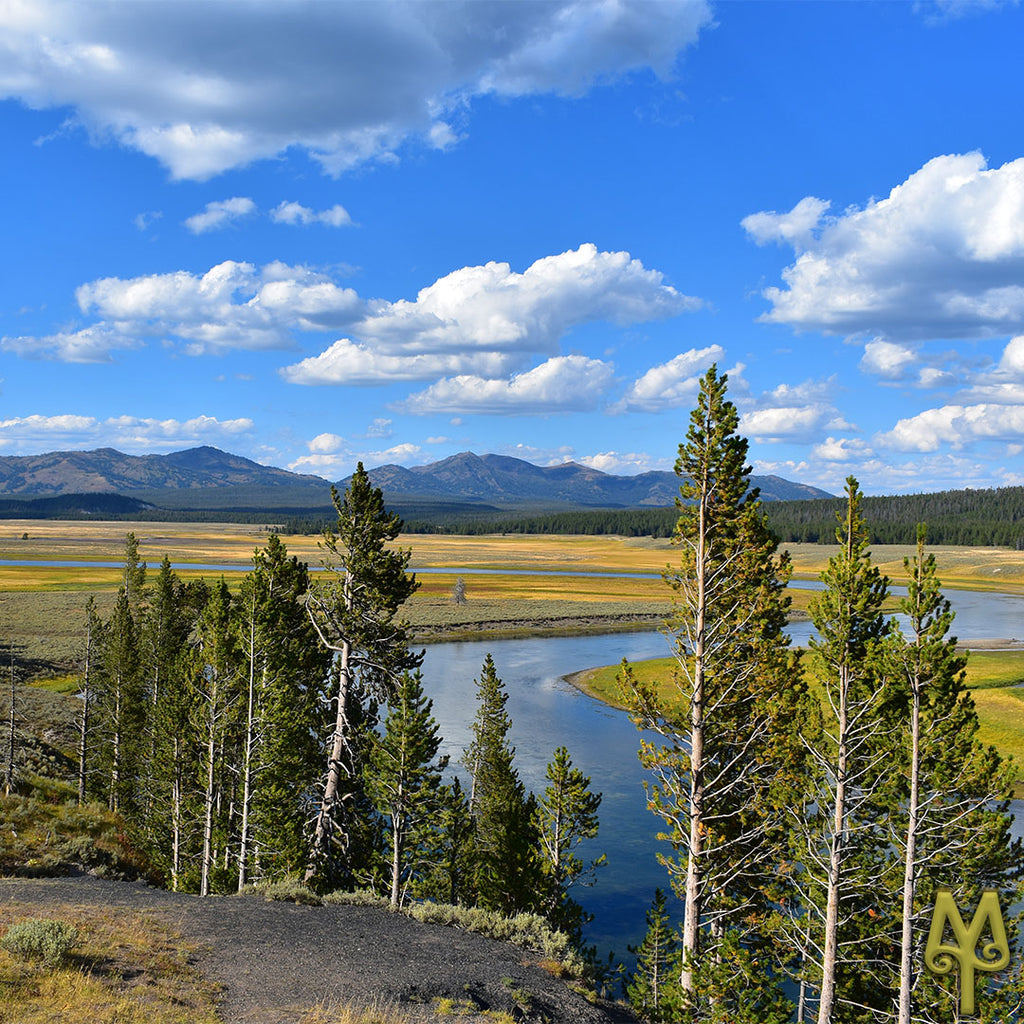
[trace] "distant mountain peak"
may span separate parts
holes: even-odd
[[[162,455],[128,455],[111,448],[82,451],[54,452],[36,456],[0,456],[0,495],[11,497],[39,497],[71,494],[151,492],[145,500],[156,500],[162,494],[203,491],[207,496],[217,489],[256,490],[281,496],[288,487],[307,495],[327,495],[328,482],[322,478],[266,466],[207,444]],[[410,468],[390,464],[368,470],[372,482],[392,497],[462,502],[495,503],[509,507],[632,507],[673,505],[680,483],[673,472],[647,472],[633,476],[617,476],[573,461],[542,467],[513,456],[463,451],[427,465]],[[825,491],[772,476],[750,478],[752,486],[760,486],[764,500],[831,497]],[[337,482],[342,491],[348,479]],[[182,505],[187,499],[175,498]]]

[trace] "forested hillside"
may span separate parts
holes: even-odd
[[[988,545],[1024,548],[1024,487],[1008,487],[999,489],[946,491],[929,494],[863,497],[863,504],[872,542],[883,544],[914,544],[918,522],[927,522],[930,542],[945,545]],[[570,534],[669,537],[678,518],[675,507],[640,509],[608,509],[561,512],[539,516],[518,517],[482,516],[468,518],[457,513],[407,519],[406,530],[415,533],[487,534],[491,533]],[[835,543],[836,515],[843,510],[843,498],[765,502],[763,508],[773,531],[783,542]]]

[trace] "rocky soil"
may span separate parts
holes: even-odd
[[[633,1020],[620,1006],[590,1003],[540,966],[541,955],[451,927],[424,923],[378,908],[335,905],[316,907],[269,901],[257,896],[200,898],[156,889],[137,883],[119,882],[84,875],[58,879],[0,879],[0,900],[38,904],[38,916],[52,916],[62,906],[98,904],[148,912],[200,945],[198,968],[223,990],[222,1016],[226,1024],[293,1024],[305,1009],[339,1000],[359,1005],[394,1004],[414,1018],[437,1019],[437,999],[448,998],[458,1006],[461,1021],[487,1021],[483,1011],[505,1011],[517,1019],[564,1024],[606,1024]]]

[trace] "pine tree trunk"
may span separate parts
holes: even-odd
[[[90,617],[87,622],[86,650],[84,668],[83,690],[82,694],[83,706],[80,722],[77,805],[82,806],[86,800],[86,789],[88,754],[88,739],[90,702],[92,697],[91,686],[92,622]]]
[[[120,678],[115,685],[114,710],[114,727],[112,741],[112,756],[110,786],[108,802],[109,809],[114,812],[118,810],[121,767],[122,727],[121,717],[122,713],[122,698]]]
[[[907,835],[904,870],[899,1005],[898,1024],[911,1024],[912,955],[913,947],[913,914],[915,890],[916,846],[920,793],[920,694],[919,681],[915,679],[914,684],[911,731],[911,783],[909,799]]]
[[[391,891],[391,908],[396,909],[400,906],[401,898],[401,869],[403,850],[403,835],[404,819],[400,814],[394,814],[392,818],[392,868]]]
[[[847,749],[849,670],[843,665],[840,669],[839,690],[838,745],[834,801],[833,833],[831,841],[822,963],[822,978],[817,1023],[831,1024],[835,1000],[836,972],[838,957],[838,925],[846,819]]]
[[[242,892],[246,883],[248,853],[251,792],[253,757],[255,742],[255,611],[254,606],[251,610],[250,627],[250,647],[248,693],[245,748],[243,766],[243,785],[239,850],[238,893]]]
[[[682,942],[683,960],[681,975],[681,987],[688,999],[692,999],[695,986],[693,974],[699,954],[699,932],[702,909],[700,897],[700,859],[703,849],[704,822],[703,817],[704,787],[704,713],[705,643],[707,604],[707,531],[706,506],[708,487],[706,478],[702,483],[697,534],[696,567],[697,594],[695,624],[693,682],[690,710],[690,820]]]
[[[319,810],[309,863],[305,875],[306,883],[314,876],[319,861],[326,859],[330,840],[331,823],[340,788],[349,727],[347,710],[352,680],[352,669],[350,662],[352,651],[351,643],[343,638],[340,648],[340,657],[336,720],[324,794]],[[347,611],[352,609],[351,576],[346,572],[344,587],[344,600]]]
[[[5,795],[10,795],[14,788],[15,757],[16,745],[15,733],[16,723],[16,695],[13,648],[10,650],[10,687],[9,694],[10,700],[9,729],[9,744],[5,783]]]
[[[171,869],[172,891],[178,891],[180,882],[181,855],[182,849],[182,800],[181,741],[176,735],[173,740],[173,771],[171,801],[172,850]]]
[[[215,676],[211,686],[207,744],[207,774],[204,797],[204,824],[200,895],[206,897],[209,893],[209,879],[211,866],[215,855],[212,846],[214,812],[217,796],[215,784],[216,742],[216,716],[217,684]]]

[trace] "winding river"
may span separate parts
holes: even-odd
[[[508,692],[517,767],[525,783],[536,791],[543,791],[546,766],[558,744],[567,746],[575,764],[591,778],[592,790],[603,793],[600,836],[588,845],[589,858],[605,852],[609,862],[598,871],[596,884],[575,896],[594,917],[585,938],[603,953],[613,949],[618,959],[628,959],[626,946],[639,944],[645,931],[644,917],[656,887],[668,888],[668,874],[656,859],[659,820],[646,810],[642,786],[644,774],[637,759],[638,733],[626,715],[588,697],[563,680],[566,675],[588,667],[669,655],[669,641],[657,631],[598,635],[443,643],[429,645],[423,667],[424,683],[445,740],[443,750],[456,766],[468,741],[475,711],[474,684],[486,654],[491,653]],[[957,613],[954,631],[960,637],[974,639],[1024,637],[1024,598],[992,593],[946,591]],[[811,634],[810,622],[797,622],[790,628],[795,644],[806,644]],[[1015,834],[1024,836],[1024,804],[1016,803]]]

